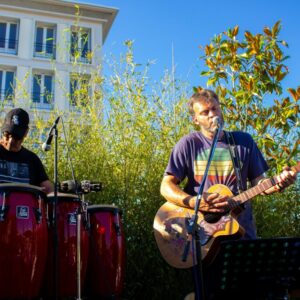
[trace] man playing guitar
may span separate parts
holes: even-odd
[[[207,90],[203,90],[192,96],[189,102],[189,106],[193,121],[196,125],[200,126],[200,131],[191,133],[181,139],[174,148],[170,157],[161,185],[161,194],[168,201],[177,205],[194,209],[198,188],[205,170],[209,150],[216,130],[216,126],[213,122],[214,117],[219,117],[223,124],[223,116],[218,97],[213,91]],[[265,179],[264,173],[268,170],[267,163],[250,135],[243,132],[233,132],[232,134],[238,153],[241,166],[241,173],[242,185],[245,189],[248,180],[253,187]],[[234,194],[238,193],[237,177],[236,177],[228,148],[228,143],[224,131],[221,131],[217,144],[213,161],[210,167],[208,178],[206,179],[204,191],[214,184],[225,184]],[[245,230],[244,238],[256,238],[256,231],[250,203],[246,203],[243,212],[239,215],[238,220],[240,224]],[[206,211],[216,213],[222,213],[226,209],[229,196],[220,195],[216,193],[212,193],[206,197],[204,193],[206,207]],[[290,167],[285,167],[281,174],[279,183],[264,192],[266,194],[270,194],[281,191],[285,188],[294,183],[296,179],[296,172],[292,171]],[[179,187],[179,183],[183,181],[187,177],[187,182],[183,190]]]
[[[240,224],[243,231],[243,239],[257,239],[256,228],[250,202],[245,201],[258,194],[272,194],[281,191],[295,182],[299,166],[295,168],[285,167],[279,175],[268,180],[264,174],[268,169],[268,165],[250,134],[240,131],[228,132],[221,130],[205,183],[204,190],[200,204],[200,226],[202,231],[200,238],[202,258],[207,254],[215,236],[238,233]],[[155,237],[161,253],[170,265],[180,268],[186,268],[191,267],[193,263],[192,259],[182,263],[182,257],[186,235],[186,219],[192,214],[196,204],[197,196],[205,171],[213,139],[219,125],[215,123],[216,117],[223,128],[224,121],[218,96],[211,90],[203,89],[192,96],[189,102],[189,109],[195,125],[199,126],[200,130],[189,134],[180,139],[173,149],[161,184],[161,194],[167,201],[159,210],[154,221]],[[231,210],[233,201],[241,211],[237,215],[237,222],[233,221],[226,213]],[[217,222],[207,222],[203,214],[215,215],[225,215]],[[247,191],[247,183],[253,187]],[[182,190],[180,183],[185,183]],[[231,196],[240,194],[240,196]]]

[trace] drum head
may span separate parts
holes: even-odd
[[[43,196],[41,197],[46,198],[46,195],[41,187],[33,185],[20,183],[0,183],[0,191],[11,191],[11,192],[15,191],[28,192],[38,195]]]
[[[98,212],[100,211],[105,212],[111,212],[117,214],[117,213],[122,214],[122,210],[116,206],[114,205],[107,205],[103,204],[105,205],[91,205],[87,207],[88,214],[89,213]]]
[[[58,196],[59,201],[64,201],[69,202],[67,201],[74,202],[81,201],[80,197],[78,195],[74,194],[61,193],[57,193],[57,198]],[[54,200],[54,194],[53,192],[48,194],[47,195],[48,199]]]

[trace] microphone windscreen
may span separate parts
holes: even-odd
[[[62,192],[75,192],[76,190],[77,185],[75,181],[73,180],[66,180],[68,181],[63,181],[60,185],[60,187]]]
[[[213,119],[213,125],[218,126],[220,123],[220,118],[217,116],[216,115]]]

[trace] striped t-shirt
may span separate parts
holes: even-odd
[[[171,174],[175,176],[181,181],[187,179],[184,189],[184,191],[191,195],[197,195],[204,175],[210,151],[212,144],[212,140],[208,139],[200,132],[194,132],[183,137],[175,146],[171,154],[168,165],[165,171],[165,175]],[[264,173],[268,168],[267,164],[252,137],[248,133],[238,132],[232,132],[240,160],[242,183],[245,188],[247,180],[251,181]],[[231,190],[233,194],[238,194],[238,189],[236,177],[230,155],[229,148],[224,135],[217,143],[205,183],[204,188],[204,193],[211,186],[215,184],[224,184]],[[239,223],[246,229],[248,237],[255,237],[255,227],[253,223],[251,207],[247,202],[245,211],[239,217]]]

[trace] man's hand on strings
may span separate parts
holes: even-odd
[[[226,211],[228,207],[228,201],[230,197],[226,195],[224,196],[217,193],[203,193],[203,197],[201,201],[199,210],[207,212],[218,213],[222,213]]]

